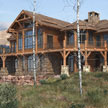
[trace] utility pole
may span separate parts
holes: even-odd
[[[35,14],[36,6],[36,0],[34,0],[34,4],[33,2],[34,6],[33,13],[33,65],[34,79],[34,86],[36,86],[36,58],[35,51],[35,47],[36,39],[35,41],[36,37],[35,39],[36,35],[35,32],[36,34],[35,30],[35,26],[36,18]]]
[[[81,65],[81,57],[80,53],[81,55],[80,48],[80,34],[79,21],[79,9],[80,5],[79,0],[77,0],[77,31],[78,45],[78,63],[79,73],[80,87],[80,95],[82,95],[82,78]]]

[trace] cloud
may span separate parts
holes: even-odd
[[[7,28],[9,27],[11,23],[7,22],[0,22],[0,31],[3,30],[9,29]]]

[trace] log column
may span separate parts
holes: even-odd
[[[6,58],[8,57],[5,56],[0,57],[2,58],[3,66],[1,69],[1,74],[4,75],[8,75],[8,71],[6,67]]]
[[[107,42],[106,41],[104,42],[105,50],[106,51],[100,52],[104,58],[104,61],[103,72],[108,72],[107,59]]]
[[[66,59],[70,52],[67,52],[66,54],[66,31],[65,34],[63,42],[63,53],[61,53],[63,57],[63,65],[61,67],[61,74],[67,74],[65,75],[69,76],[69,68],[66,64]]]

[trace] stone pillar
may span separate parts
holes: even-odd
[[[83,68],[83,72],[90,72],[90,65],[84,65]]]
[[[108,66],[105,66],[104,64],[103,68],[103,72],[108,72]]]
[[[0,73],[1,76],[7,76],[8,75],[8,71],[6,67],[5,68],[1,68]]]
[[[0,58],[2,58],[3,66],[0,71],[1,71],[0,74],[3,76],[8,75],[8,71],[6,67],[6,57],[4,56],[2,57]]]
[[[66,66],[62,65],[61,68],[61,75],[63,74],[67,74],[65,75],[69,76],[69,66]]]
[[[21,76],[23,75],[23,71],[22,67],[23,65],[22,56],[18,56],[18,68],[16,70],[16,75]]]

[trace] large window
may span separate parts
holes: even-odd
[[[71,45],[74,44],[74,32],[73,31],[69,31],[68,33],[67,31],[67,45]]]
[[[33,56],[29,56],[28,59],[28,70],[29,72],[33,71]]]
[[[24,28],[29,28],[33,27],[33,22],[31,21],[26,22],[24,24]]]
[[[38,48],[43,48],[43,32],[41,28],[39,28],[38,31]]]
[[[108,43],[108,34],[105,34],[104,37],[104,41],[107,41],[107,45]]]
[[[47,35],[47,48],[53,48],[53,36],[51,35]]]
[[[88,43],[92,45],[93,43],[93,32],[89,32],[89,34]]]
[[[22,50],[22,33],[20,32],[18,36],[18,49],[21,50]]]
[[[101,46],[101,39],[100,35],[97,35],[96,38],[96,46],[99,47]]]
[[[26,31],[25,34],[25,49],[28,49],[33,48],[33,34],[32,30],[30,31]]]
[[[11,52],[16,52],[16,41],[12,41],[11,44]]]
[[[86,37],[86,31],[85,30],[81,30],[80,33],[80,41],[81,43],[85,43]]]

